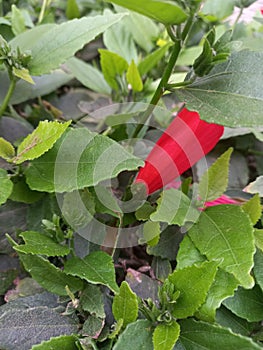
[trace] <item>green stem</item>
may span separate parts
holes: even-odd
[[[16,78],[12,73],[9,73],[10,83],[7,93],[2,104],[0,108],[0,119],[8,106],[10,100],[15,88],[17,79]]]
[[[183,31],[180,38],[175,39],[174,34],[172,38],[174,42],[173,50],[170,57],[169,61],[164,72],[161,80],[152,98],[148,107],[145,112],[141,115],[140,124],[136,128],[132,136],[132,139],[136,138],[139,134],[142,129],[161,98],[166,89],[168,82],[173,70],[182,48],[188,38],[188,36],[194,22],[195,11],[189,17],[186,23]],[[172,31],[169,29],[168,34]]]
[[[41,9],[38,20],[38,24],[40,24],[42,21],[44,17],[45,13],[47,7],[50,2],[47,0],[43,0],[42,4]]]
[[[239,21],[239,20],[241,17],[243,13],[244,8],[242,7],[241,7],[238,15],[237,18],[236,18],[234,23],[232,27],[233,31],[232,32],[232,38],[234,33],[234,32],[237,25]]]

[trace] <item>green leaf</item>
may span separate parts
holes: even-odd
[[[5,203],[11,194],[13,189],[13,184],[8,175],[7,171],[3,169],[0,168],[0,205]]]
[[[43,342],[41,344],[35,345],[30,349],[33,350],[49,350],[54,349],[73,350],[78,350],[78,348],[76,344],[77,338],[76,336],[72,335],[63,335],[59,336]]]
[[[150,246],[154,246],[158,243],[160,236],[161,231],[160,224],[161,223],[157,222],[147,221],[143,226],[143,241],[147,243]]]
[[[12,144],[6,140],[4,138],[0,137],[0,157],[1,157],[6,160],[10,159],[11,158],[15,155],[15,150]]]
[[[14,75],[19,78],[29,83],[34,85],[35,83],[30,74],[29,73],[28,69],[23,68],[19,69],[15,67],[14,66],[12,70]]]
[[[153,338],[154,350],[172,350],[180,334],[180,328],[179,324],[175,321],[174,321],[170,324],[161,324],[157,325],[155,329],[153,334]]]
[[[123,327],[125,328],[128,324],[133,322],[137,320],[138,314],[138,302],[136,294],[132,291],[129,285],[126,281],[123,281],[120,287],[119,292],[118,294],[114,296],[112,307],[112,309],[113,315],[116,321],[117,321],[121,319],[123,320]]]
[[[254,229],[254,234],[256,246],[262,251],[263,251],[263,229]]]
[[[133,323],[129,324],[124,331],[119,337],[112,350],[132,350],[136,349],[145,350],[153,350],[152,335],[152,323],[149,321],[140,319]]]
[[[111,2],[124,7],[153,19],[166,25],[179,24],[183,22],[187,19],[187,14],[177,5],[171,1],[166,0],[160,1],[154,0],[150,0],[143,2],[139,0],[105,0]]]
[[[47,341],[52,337],[59,337],[63,334],[64,336],[69,335],[78,331],[78,325],[76,321],[71,318],[64,315],[53,308],[49,308],[46,306],[34,306],[30,305],[26,308],[14,308],[2,313],[0,319],[0,343],[1,349],[10,349],[14,350],[29,349],[34,345],[43,341]],[[69,350],[69,347],[50,347],[50,344],[47,344],[47,347],[34,347],[34,349],[61,349]],[[57,343],[58,344],[65,344],[65,340]],[[72,346],[70,349],[75,350]]]
[[[70,130],[45,154],[32,162],[26,172],[27,182],[32,189],[49,192],[69,192],[74,190],[96,185],[101,181],[116,177],[121,171],[128,170],[133,170],[140,166],[143,166],[143,161],[135,157],[129,153],[119,144],[106,136],[94,133],[85,128],[78,128],[80,129]]]
[[[259,176],[255,181],[250,183],[246,188],[246,192],[254,194],[258,193],[260,197],[263,197],[263,176]]]
[[[24,17],[21,10],[16,7],[17,6],[13,4],[11,8],[12,12],[11,11],[11,16],[12,30],[15,35],[17,35],[25,31],[26,30],[25,21]]]
[[[227,299],[223,302],[224,306],[231,310],[235,314],[240,317],[245,319],[250,322],[258,322],[262,321],[263,317],[263,293],[261,289],[258,285],[255,285],[253,289],[248,290],[241,288],[236,291],[233,297]]]
[[[159,281],[163,282],[167,279],[168,275],[172,272],[172,269],[170,261],[167,259],[163,259],[159,257],[153,257],[151,268],[154,274],[155,278]]]
[[[68,286],[73,293],[82,289],[83,284],[81,280],[72,276],[68,276],[65,272],[51,264],[48,260],[43,258],[39,256],[28,254],[21,254],[20,252],[19,257],[25,268],[31,275],[42,287],[51,292],[62,296],[66,296],[67,294],[65,287]]]
[[[111,257],[107,254],[101,251],[95,251],[88,255],[83,259],[76,257],[72,258],[66,262],[64,270],[66,274],[77,276],[91,283],[96,284],[100,284],[105,285],[115,293],[119,293],[119,288],[115,280],[115,272],[113,262]]]
[[[176,259],[177,261],[177,269],[181,269],[188,266],[192,266],[193,264],[200,263],[206,261],[206,257],[201,254],[192,241],[189,237],[188,235],[185,235],[181,243],[180,244]]]
[[[256,280],[256,281],[261,288],[262,292],[263,290],[263,253],[262,251],[258,249],[254,257],[255,261],[254,269],[253,269]]]
[[[114,14],[106,16],[83,17],[80,19],[74,19],[58,25],[45,33],[41,36],[36,44],[31,47],[32,54],[32,58],[29,64],[29,70],[31,75],[40,75],[48,73],[52,70],[57,68],[68,59],[73,56],[76,51],[80,49],[86,44],[92,40],[98,35],[103,32],[109,27],[120,20],[126,14]]]
[[[139,74],[144,75],[151,71],[162,59],[168,50],[171,45],[172,44],[168,43],[163,46],[159,48],[145,57],[138,65]]]
[[[235,334],[228,328],[224,328],[219,326],[191,319],[181,320],[179,323],[181,328],[181,332],[179,340],[182,348],[186,350],[201,350],[205,349],[209,350],[228,349],[241,349],[258,350],[262,349],[260,346],[253,342],[250,338]],[[175,347],[175,350],[180,349]]]
[[[151,220],[154,221],[166,222],[171,225],[174,224],[181,226],[187,221],[197,220],[196,219],[200,214],[196,209],[191,206],[191,202],[189,198],[185,194],[178,190],[172,188],[167,190],[163,191],[160,198],[158,199],[157,204],[158,204],[157,209],[150,217]]]
[[[226,191],[228,184],[228,180],[229,166],[230,158],[233,150],[234,149],[230,148],[213,163],[213,164],[201,177],[198,189],[198,194],[203,202],[212,201],[216,199],[222,195]]]
[[[85,321],[82,328],[82,334],[89,337],[97,339],[100,334],[104,325],[105,321],[104,320],[99,318],[95,315],[89,315],[87,319]]]
[[[262,212],[260,198],[259,194],[256,194],[248,201],[244,204],[242,206],[243,211],[247,213],[249,216],[254,226],[260,218],[262,214]]]
[[[56,121],[51,122],[47,121],[41,121],[36,129],[22,141],[18,147],[17,151],[17,155],[11,160],[18,165],[27,160],[31,160],[39,157],[50,149],[54,144],[61,136],[69,125],[70,125],[71,121],[64,123],[60,123]]]
[[[115,90],[119,90],[119,86],[117,81],[117,77],[121,77],[126,70],[127,70],[129,66],[127,62],[124,58],[113,52],[103,49],[99,49],[100,57],[100,61],[103,74],[105,79],[111,87]]]
[[[205,302],[198,311],[196,315],[199,319],[212,323],[215,321],[216,311],[220,306],[223,300],[228,297],[233,296],[234,292],[238,286],[239,283],[233,275],[219,268],[215,277],[213,284],[208,292],[207,297]]]
[[[133,91],[137,92],[142,91],[143,87],[143,85],[140,74],[134,60],[132,60],[132,61],[128,68],[126,75],[127,81],[131,86],[133,90]]]
[[[250,288],[254,285],[254,281],[250,273],[253,266],[253,256],[255,251],[253,229],[252,225],[250,220],[240,207],[232,205],[221,205],[208,208],[201,215],[198,222],[192,226],[189,232],[190,237],[200,252],[206,256],[209,260],[219,259],[223,259],[220,267],[226,271],[233,274],[240,284],[246,288]]]
[[[96,92],[108,95],[110,95],[111,91],[110,87],[109,87],[104,78],[102,73],[97,69],[91,65],[81,60],[76,57],[71,57],[66,63],[67,67],[70,71],[76,78],[78,80],[86,87]]]
[[[262,66],[263,52],[254,52],[244,50],[233,54],[226,63],[218,64],[209,74],[184,88],[176,90],[176,94],[180,100],[185,102],[188,109],[198,111],[202,119],[212,123],[216,123],[231,127],[236,127],[240,126],[245,127],[262,126],[263,92],[260,82],[263,80],[263,73],[261,67]]]
[[[106,47],[109,51],[113,52],[124,58],[130,63],[134,59],[136,63],[138,59],[137,50],[131,32],[127,28],[126,23],[129,16],[126,16],[123,20],[115,24],[106,30],[103,34],[103,42]],[[110,10],[105,10],[103,15],[108,15],[112,13]]]
[[[68,255],[70,251],[69,247],[58,244],[54,242],[54,240],[47,236],[38,232],[30,231],[26,231],[19,234],[26,243],[22,245],[14,246],[15,250],[21,253],[30,254],[37,254],[49,256],[63,256]]]
[[[85,311],[87,311],[91,314],[95,314],[97,316],[104,319],[105,315],[103,297],[103,295],[101,291],[99,286],[91,284],[87,284],[83,292],[82,292],[79,300],[81,308]]]
[[[78,18],[80,17],[80,13],[77,2],[76,0],[67,0],[66,14],[67,18],[71,20],[71,19]]]
[[[206,15],[210,18],[221,20],[231,15],[234,9],[234,6],[235,0],[230,0],[223,2],[219,0],[206,0],[204,5],[202,8],[202,13]]]
[[[30,189],[25,181],[25,177],[24,176],[20,176],[12,179],[13,181],[13,189],[11,194],[9,198],[13,201],[30,204],[35,202],[39,200],[42,196],[43,198],[43,193],[35,191],[33,191]]]
[[[179,318],[185,318],[193,315],[204,302],[206,298],[208,291],[212,284],[215,277],[216,273],[219,263],[218,261],[212,261],[208,262],[206,261],[201,264],[192,266],[186,267],[180,270],[175,270],[168,278],[170,282],[174,284],[176,290],[180,291],[180,295],[176,302],[175,306],[172,313],[174,317]]]

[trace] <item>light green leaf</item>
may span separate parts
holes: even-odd
[[[235,292],[234,296],[225,300],[223,304],[235,314],[240,317],[245,319],[250,322],[258,322],[262,321],[263,317],[263,293],[261,289],[258,285],[255,285],[253,289],[248,290],[240,288]]]
[[[161,196],[157,202],[158,204],[157,209],[150,217],[151,220],[154,221],[166,222],[171,225],[174,224],[181,226],[187,221],[195,221],[200,214],[196,209],[191,206],[191,202],[189,198],[185,194],[178,190],[172,188],[167,190],[163,191]]]
[[[68,19],[80,18],[80,13],[77,2],[76,0],[67,0],[66,15]]]
[[[110,95],[111,90],[104,78],[102,73],[97,69],[91,65],[81,60],[76,57],[71,57],[66,63],[67,67],[70,71],[76,78],[78,80],[86,87],[96,92],[108,95]]]
[[[52,293],[63,296],[66,296],[67,294],[65,287],[68,286],[71,292],[81,291],[83,284],[81,280],[72,276],[68,276],[66,273],[49,262],[48,260],[36,255],[26,254],[19,253],[19,257],[25,268],[38,283],[44,288]]]
[[[124,149],[121,145],[106,136],[96,134],[85,128],[78,128],[80,129],[70,130],[54,145],[54,147],[41,157],[33,161],[30,166],[26,171],[27,182],[32,189],[49,192],[69,192],[74,190],[96,185],[101,181],[116,177],[121,171],[128,170],[133,170],[144,164],[141,160],[135,157]]]
[[[246,192],[251,193],[253,194],[258,193],[260,197],[263,197],[263,176],[259,176],[255,181],[250,183],[246,188]]]
[[[112,307],[113,316],[117,321],[121,319],[123,320],[123,327],[125,328],[128,324],[133,322],[137,320],[138,314],[138,302],[136,294],[132,291],[129,285],[126,281],[123,281],[120,287],[119,293],[118,294],[114,296]]]
[[[254,226],[260,218],[262,214],[262,210],[261,205],[260,198],[259,194],[255,194],[251,199],[244,204],[242,206],[243,211],[247,213],[249,216]]]
[[[143,2],[139,0],[105,0],[124,7],[153,19],[166,25],[179,24],[183,22],[187,19],[187,14],[177,5],[174,2],[166,0],[160,1],[154,0],[150,0]]]
[[[17,6],[13,4],[11,8],[12,12],[11,11],[11,16],[12,30],[15,35],[17,35],[25,31],[26,30],[25,21],[24,17],[21,10],[16,7]]]
[[[104,318],[105,316],[103,297],[103,295],[101,291],[99,286],[91,284],[87,284],[84,290],[81,294],[79,302],[81,307],[84,311],[88,311],[90,314],[94,314],[100,318]]]
[[[181,329],[180,337],[181,349],[190,350],[201,350],[205,349],[209,350],[228,349],[237,349],[258,350],[263,349],[249,338],[233,333],[229,328],[225,328],[215,325],[199,321],[195,321],[194,319],[188,319],[186,320],[182,320],[179,322]],[[176,346],[174,350],[179,350],[179,346],[177,349]]]
[[[167,43],[167,44],[159,48],[148,55],[138,64],[138,69],[141,75],[145,75],[146,74],[150,71],[159,63],[166,53],[171,45],[171,43]]]
[[[35,84],[35,83],[30,74],[29,73],[28,69],[23,68],[19,69],[15,67],[14,66],[12,70],[14,75],[19,78],[31,84]]]
[[[229,165],[230,159],[233,149],[229,148],[224,154],[219,157],[205,173],[201,177],[198,189],[198,194],[203,202],[212,201],[216,199],[222,195],[226,190],[228,185],[228,181]]]
[[[68,255],[70,251],[69,247],[58,244],[54,240],[47,236],[38,232],[30,231],[25,231],[25,232],[20,233],[19,237],[20,235],[26,243],[22,245],[14,246],[14,249],[19,252],[27,254],[37,254],[49,256],[63,256]]]
[[[0,157],[1,157],[6,160],[10,159],[11,158],[15,155],[15,150],[12,144],[6,140],[4,138],[0,137]]]
[[[106,16],[83,17],[80,19],[74,19],[60,24],[43,34],[37,43],[31,47],[32,55],[32,59],[29,64],[29,70],[31,75],[40,75],[48,73],[52,70],[57,68],[68,59],[73,56],[76,51],[80,49],[86,44],[92,40],[99,34],[105,31],[109,27],[120,20],[126,14],[115,14]]]
[[[173,316],[177,318],[185,318],[193,315],[204,302],[206,298],[208,291],[214,280],[219,263],[218,261],[213,261],[207,262],[197,265],[190,266],[179,270],[175,270],[168,278],[170,282],[174,284],[176,290],[180,291],[180,295],[176,302],[175,307],[173,311]]]
[[[133,323],[129,324],[124,331],[119,337],[112,350],[132,350],[136,349],[145,350],[153,350],[152,335],[152,323],[149,321],[140,319]]]
[[[54,349],[73,350],[78,350],[78,348],[76,344],[77,338],[76,336],[72,335],[62,335],[51,339],[47,341],[45,341],[40,344],[36,345],[33,346],[31,350],[49,350]]]
[[[126,70],[127,70],[129,65],[125,59],[117,54],[104,49],[99,49],[100,57],[100,61],[103,74],[105,79],[108,83],[113,89],[118,90],[119,86],[117,82],[117,76],[121,77]]]
[[[230,0],[222,2],[223,1],[217,0],[206,0],[204,5],[202,8],[202,13],[206,15],[210,18],[216,20],[216,19],[221,20],[231,15],[234,9],[235,1],[236,0]]]
[[[138,59],[137,51],[132,35],[132,33],[127,30],[126,22],[129,16],[126,16],[123,21],[117,23],[112,26],[106,30],[103,34],[103,42],[106,47],[109,51],[114,52],[120,56],[126,59],[129,63],[134,59],[136,63]],[[108,15],[112,13],[110,10],[105,10],[103,15]]]
[[[56,121],[51,122],[47,121],[41,121],[36,129],[22,141],[18,147],[17,151],[17,155],[11,160],[18,165],[27,160],[31,160],[39,157],[50,149],[54,144],[61,136],[69,125],[70,125],[71,121],[62,124]]]
[[[174,321],[170,324],[161,324],[157,325],[155,329],[153,334],[153,338],[154,350],[172,350],[180,334],[180,328],[179,324],[175,321]]]
[[[150,246],[154,246],[158,243],[160,236],[161,232],[160,223],[158,222],[147,221],[143,226],[143,240]]]
[[[256,246],[262,251],[263,251],[263,229],[254,229],[254,233],[255,241]]]
[[[208,292],[207,297],[205,303],[201,306],[196,315],[200,319],[212,323],[215,321],[216,311],[220,306],[223,300],[229,297],[234,295],[234,292],[238,286],[239,283],[233,275],[219,268],[215,277],[215,279],[209,291]]]
[[[133,91],[137,92],[142,91],[143,87],[143,85],[141,77],[137,67],[133,59],[132,61],[128,68],[126,75],[127,81],[131,86],[133,90]]]
[[[105,285],[115,293],[119,293],[119,288],[115,280],[115,272],[113,262],[111,257],[107,254],[101,251],[96,251],[88,255],[83,259],[76,257],[72,258],[66,262],[64,270],[67,274],[79,277],[91,283],[96,284],[100,284]]]
[[[253,269],[256,280],[256,281],[260,287],[263,292],[263,253],[262,251],[258,249],[254,257],[255,261],[254,269]]]
[[[194,83],[182,89],[176,90],[176,94],[180,100],[186,102],[186,106],[191,110],[195,110],[199,112],[201,118],[209,122],[216,123],[231,127],[257,127],[263,125],[262,117],[263,101],[263,90],[260,82],[263,80],[263,72],[261,68],[263,57],[263,52],[255,52],[244,50],[233,54],[226,63],[218,64],[208,75],[203,78],[199,79]]]
[[[200,252],[206,256],[209,260],[219,259],[223,260],[220,267],[226,271],[233,274],[240,283],[246,288],[250,288],[254,285],[254,281],[250,273],[253,266],[253,256],[255,251],[253,231],[253,228],[250,220],[240,207],[232,205],[221,205],[208,208],[201,215],[198,222],[192,226],[188,234]]]
[[[6,170],[0,168],[0,205],[3,204],[4,204],[11,194],[13,189],[13,183],[10,179],[8,175]]]

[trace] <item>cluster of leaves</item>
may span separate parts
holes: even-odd
[[[233,0],[225,2],[214,0],[142,1],[134,0],[94,1],[90,0],[43,1],[41,6],[34,1],[1,2],[0,81],[0,119],[0,295],[4,296],[0,310],[0,348],[7,349],[144,349],[261,349],[263,345],[262,329],[263,309],[263,254],[262,178],[263,171],[261,129],[263,124],[262,19],[257,18],[247,26],[237,22],[231,31],[225,19],[232,14],[235,4],[241,11],[256,1]],[[153,114],[153,126],[167,126],[176,108],[175,100],[185,102],[187,107],[198,111],[203,119],[227,126],[224,138],[207,160],[212,165],[205,172],[200,162],[196,167],[195,180],[186,178],[178,188],[163,189],[143,201],[130,185],[134,172],[145,163],[135,154],[136,148],[147,151],[147,139],[155,142],[158,132],[141,125],[149,118],[149,103],[170,106],[168,110],[157,107]],[[206,202],[215,200],[227,191],[239,198],[239,205],[223,205],[204,208]],[[128,211],[132,194],[136,207]],[[125,248],[140,243],[140,249]],[[133,137],[140,138],[135,145]],[[127,239],[128,230],[134,229]],[[240,190],[247,186],[246,193]]]

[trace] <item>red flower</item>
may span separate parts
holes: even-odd
[[[262,15],[263,15],[263,6],[260,10]]]
[[[206,202],[205,204],[205,208],[218,205],[225,204],[233,204],[238,205],[236,204],[241,204],[242,202],[235,200],[231,198],[226,195],[222,195],[222,196],[218,198],[215,200]]]
[[[209,152],[216,145],[223,133],[225,127],[215,124],[208,123],[202,120],[197,112],[192,112],[184,108],[177,116],[159,139],[146,159],[144,167],[140,169],[135,182],[138,183],[145,183],[148,194],[152,193],[168,184],[192,166]]]

